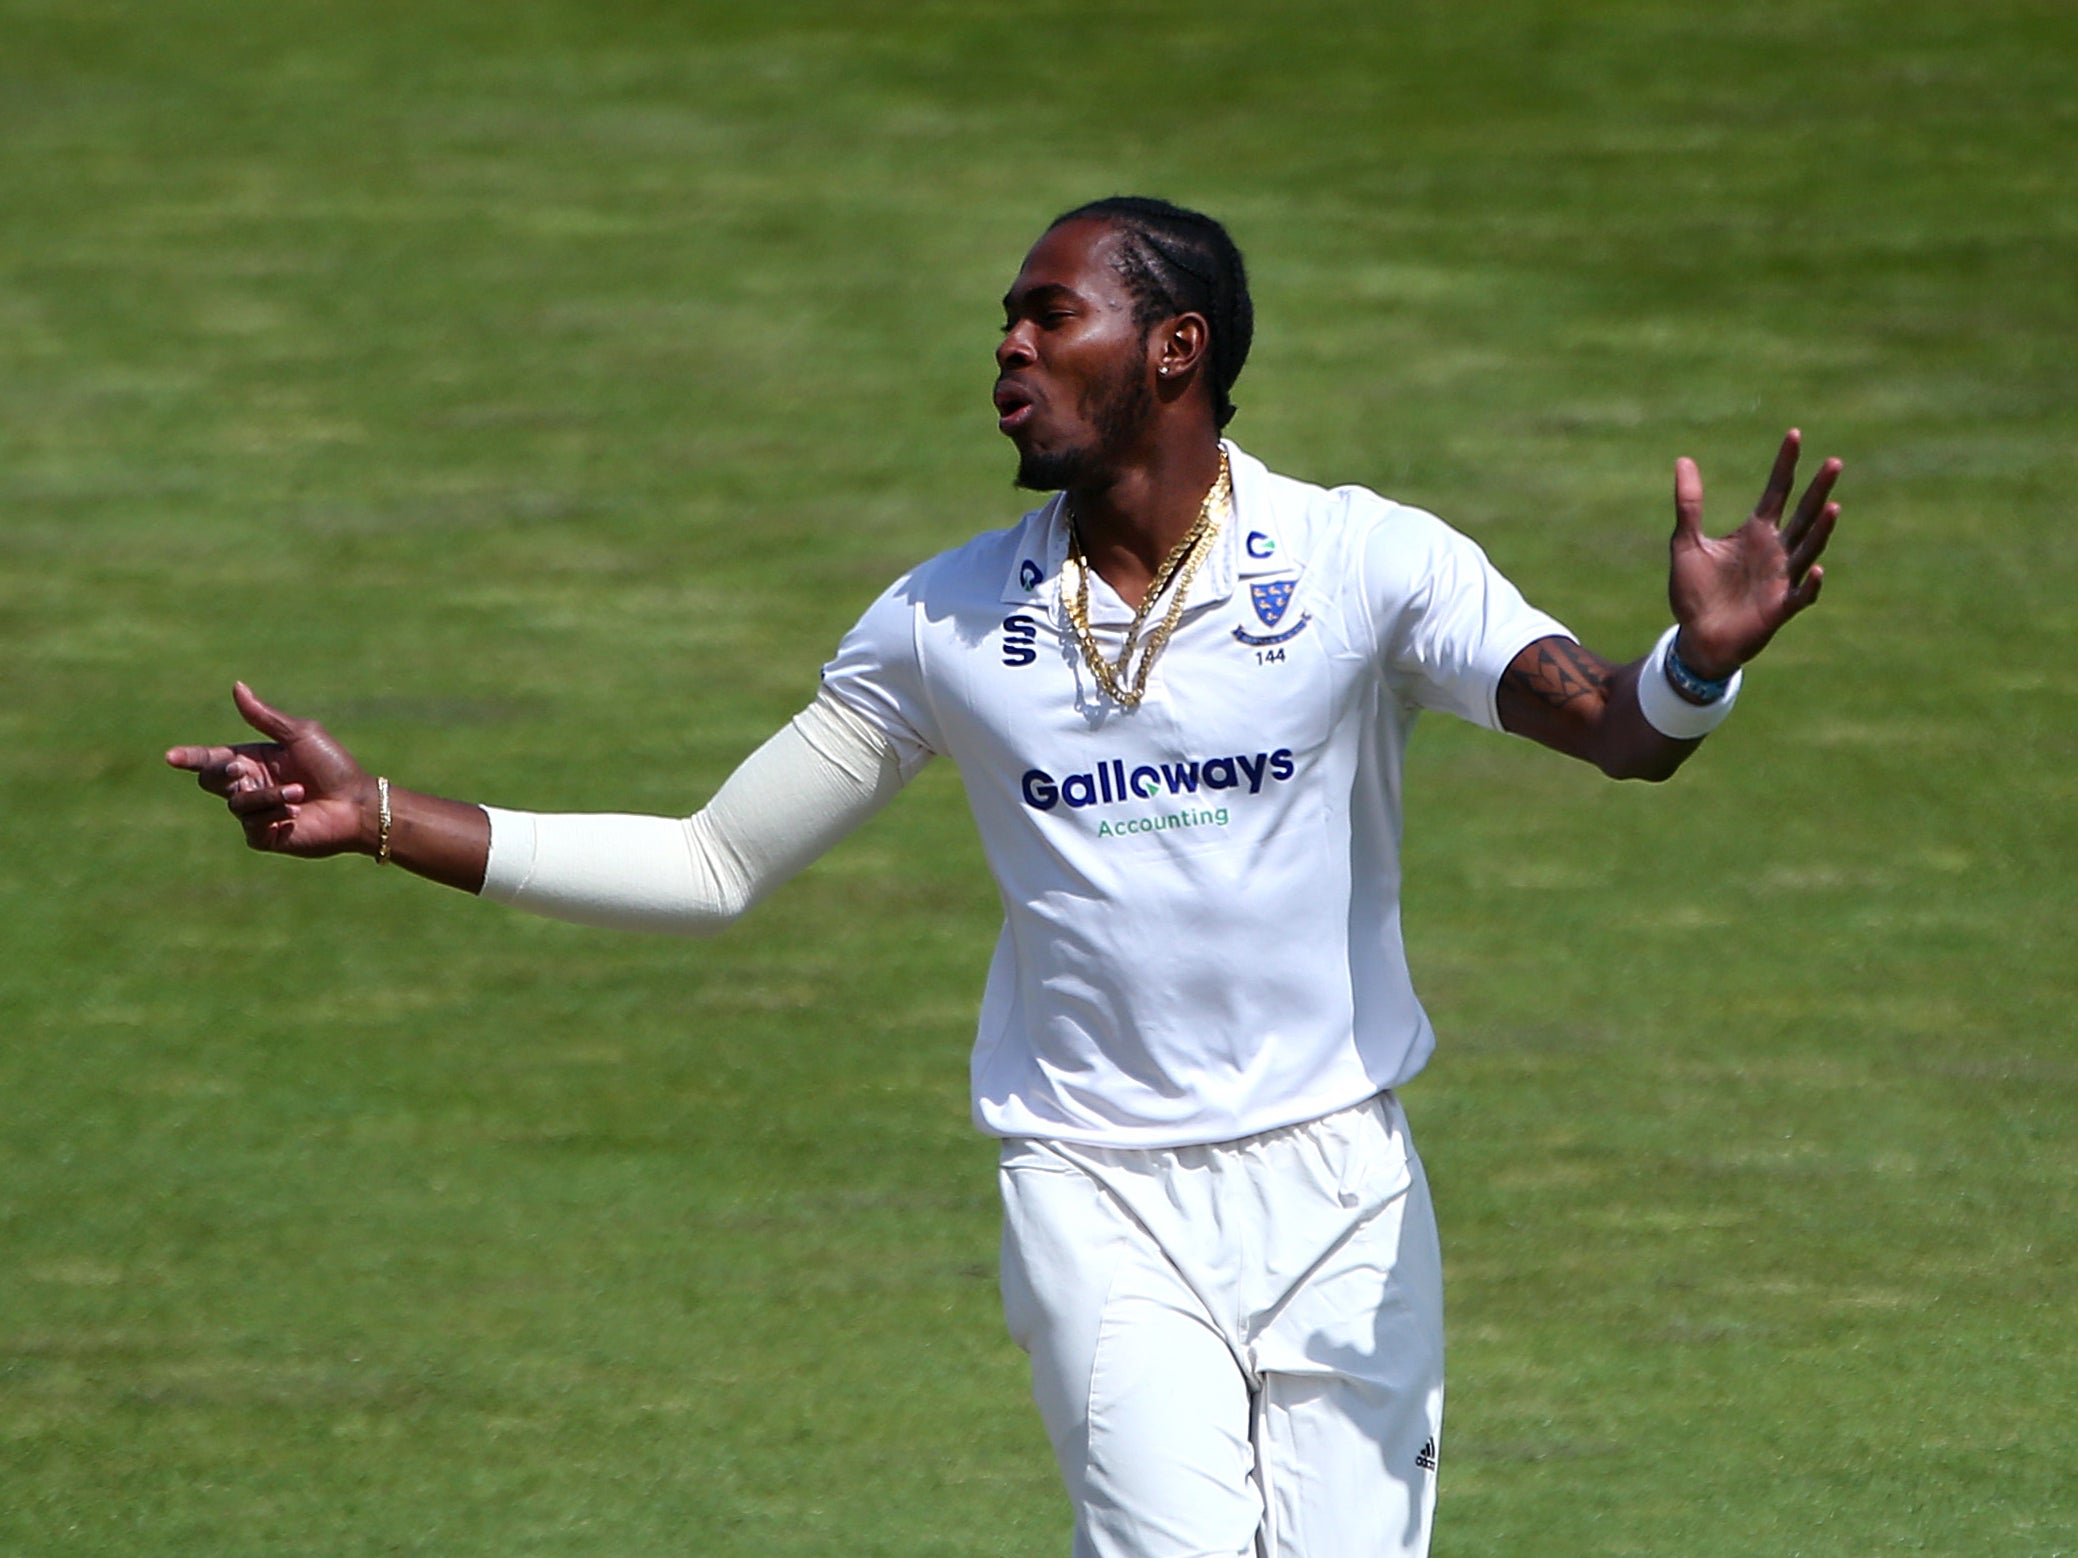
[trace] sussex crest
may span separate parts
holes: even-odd
[[[1239,642],[1259,648],[1281,644],[1297,636],[1310,622],[1310,614],[1302,612],[1298,619],[1284,626],[1298,585],[1298,579],[1288,577],[1249,583],[1250,599],[1256,615],[1265,632],[1251,634],[1244,625],[1235,627],[1232,634]]]
[[[1250,584],[1250,592],[1255,611],[1264,626],[1275,629],[1282,620],[1289,606],[1296,587],[1296,581],[1289,578]]]

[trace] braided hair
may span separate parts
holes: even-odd
[[[1059,216],[1051,226],[1084,219],[1106,222],[1119,234],[1118,269],[1135,302],[1134,319],[1144,332],[1161,320],[1189,311],[1202,314],[1211,326],[1209,363],[1216,424],[1223,429],[1236,411],[1229,392],[1244,365],[1252,342],[1253,312],[1242,256],[1221,222],[1155,197],[1113,196],[1086,204]]]

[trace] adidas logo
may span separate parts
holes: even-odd
[[[1430,1436],[1415,1458],[1415,1463],[1419,1469],[1433,1472],[1437,1469],[1438,1461],[1436,1440]]]

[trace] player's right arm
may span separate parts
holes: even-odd
[[[201,789],[224,799],[252,849],[304,858],[321,858],[353,852],[376,856],[382,843],[379,783],[317,721],[294,718],[264,703],[243,681],[234,685],[233,701],[244,721],[268,740],[228,746],[179,746],[165,753],[169,766],[195,773]],[[490,846],[490,821],[481,808],[390,786],[389,860],[415,873],[471,893],[481,890]]]
[[[489,809],[387,785],[370,774],[317,722],[293,718],[267,705],[241,683],[233,691],[239,713],[269,741],[222,747],[175,747],[165,754],[169,765],[196,773],[201,788],[224,799],[253,849],[310,858],[357,852],[383,858],[382,791],[389,797],[388,860],[422,876],[548,916],[610,927],[706,934],[722,927],[873,814],[902,786],[908,776],[884,735],[825,693],[741,765],[704,810],[686,818],[601,814],[540,814]]]

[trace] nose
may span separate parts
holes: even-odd
[[[1031,325],[1027,322],[1020,322],[1009,329],[1001,339],[995,353],[995,359],[1000,373],[1016,368],[1029,366],[1036,362],[1036,354],[1031,337]]]

